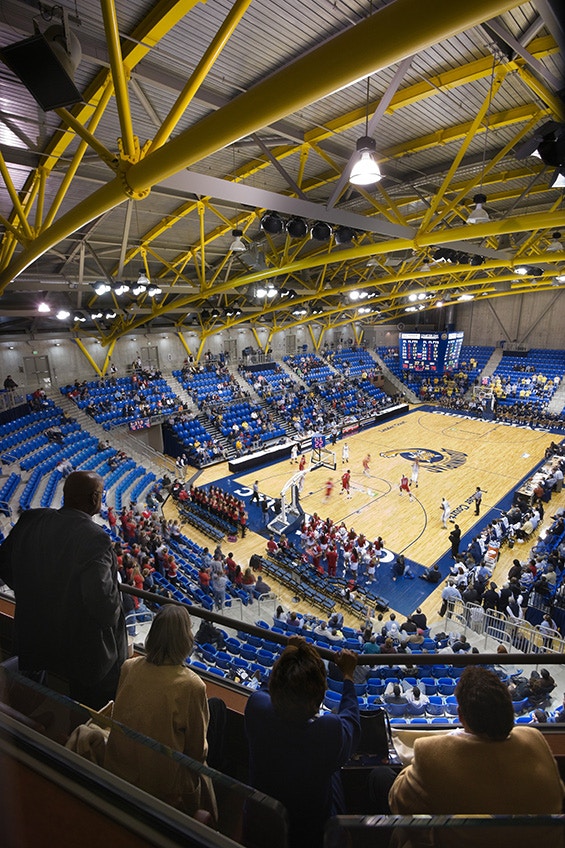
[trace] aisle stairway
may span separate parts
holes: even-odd
[[[419,399],[412,390],[397,377],[388,367],[378,354],[370,349],[366,349],[371,357],[379,367],[386,381],[390,384],[387,388],[385,384],[385,390],[389,393],[394,394],[398,392],[402,393],[408,402],[413,403],[418,403]]]

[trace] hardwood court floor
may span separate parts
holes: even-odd
[[[476,523],[473,506],[466,503],[478,484],[484,490],[481,513],[490,509],[540,461],[551,438],[551,433],[505,426],[491,422],[432,413],[417,408],[409,414],[338,442],[336,446],[337,470],[317,469],[307,474],[301,500],[305,511],[331,517],[373,538],[381,534],[387,547],[397,553],[403,551],[411,559],[428,567],[449,548],[448,531],[441,529],[440,500],[445,495],[453,510],[463,507],[456,517],[463,535]],[[298,467],[286,460],[238,476],[238,481],[249,488],[256,479],[262,493],[275,498]],[[249,530],[245,539],[222,546],[233,550],[237,561],[245,567],[253,553],[265,551],[265,539]],[[410,453],[419,452],[421,460],[418,489],[414,489],[415,501],[410,503],[407,495],[398,495],[398,482],[403,473],[411,477]],[[196,485],[205,485],[230,475],[226,463],[202,470],[195,480]],[[346,466],[351,469],[352,495],[350,500],[339,494],[341,473]],[[421,605],[432,622],[436,617],[441,587]],[[501,581],[513,558],[503,552],[498,569]],[[283,587],[275,587],[287,609],[293,605],[291,594]],[[190,527],[190,534],[199,544],[211,546],[210,540]],[[362,462],[367,453],[371,453],[370,478],[363,474]],[[329,478],[334,482],[334,490],[328,501],[324,500],[325,483]],[[349,447],[349,463],[341,464],[342,446],[346,440]],[[166,514],[169,518],[175,508],[167,504]],[[356,623],[354,617],[347,616],[350,626]],[[559,504],[551,502],[549,513]]]
[[[464,535],[476,522],[473,507],[466,502],[478,485],[485,492],[481,509],[483,513],[495,505],[541,459],[551,437],[548,433],[416,410],[404,417],[364,431],[347,439],[350,460],[344,465],[341,459],[343,441],[336,444],[337,472],[322,467],[307,474],[301,498],[303,510],[340,521],[371,538],[381,535],[389,549],[429,567],[448,549],[448,532],[441,527],[440,499],[446,496],[452,510],[459,510],[456,519]],[[277,498],[283,486],[297,469],[288,460],[266,468],[253,471],[238,478],[244,484],[250,486],[257,478],[261,492]],[[406,494],[400,495],[398,484],[403,473],[410,477],[412,461],[410,457],[415,452],[420,455],[419,486],[413,490],[415,500],[411,502]],[[351,469],[351,500],[339,494],[341,473],[346,468]],[[367,453],[371,453],[370,476],[363,475],[362,462]],[[325,483],[329,479],[333,480],[334,488],[329,500],[324,500]]]

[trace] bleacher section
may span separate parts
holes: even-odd
[[[324,356],[331,364],[335,369],[347,376],[361,376],[365,374],[369,376],[373,375],[378,369],[376,363],[367,351],[361,348],[346,348],[341,350],[325,352]]]
[[[78,408],[84,410],[106,429],[131,423],[141,419],[164,414],[173,411],[179,404],[179,400],[165,380],[160,377],[145,377],[134,373],[132,377],[111,378],[107,381],[95,380],[63,387],[60,392],[76,402]]]
[[[283,427],[269,426],[269,417],[261,406],[251,404],[246,401],[233,404],[225,409],[220,424],[220,429],[224,437],[234,444],[239,438],[245,447],[249,447],[255,443],[259,445],[272,440],[286,436]]]
[[[188,392],[194,402],[201,408],[203,403],[214,404],[220,402],[228,404],[241,397],[241,389],[238,383],[227,370],[208,365],[202,371],[192,372],[186,369],[173,371],[173,375],[184,389]]]
[[[494,351],[494,347],[463,345],[461,351],[458,368],[454,372],[440,375],[421,374],[412,369],[408,371],[402,369],[402,365],[397,348],[383,347],[378,348],[378,354],[388,367],[417,397],[426,402],[449,400],[457,396],[462,397],[482,372]]]
[[[298,408],[302,407],[299,430],[326,429],[331,426],[335,426],[345,420],[368,416],[395,403],[385,392],[373,385],[369,379],[369,374],[363,363],[365,355],[375,364],[367,353],[346,350],[359,355],[355,367],[362,370],[360,375],[346,374],[348,366],[344,366],[344,373],[337,374],[315,354],[308,354],[286,357],[284,361],[306,382],[310,390],[309,396],[301,395]],[[292,415],[296,409],[296,405],[291,404],[286,410]]]
[[[172,456],[177,456],[186,452],[189,463],[197,467],[201,467],[220,458],[225,458],[223,447],[215,437],[206,429],[198,418],[183,412],[171,417],[163,428],[165,452]]]
[[[485,382],[492,390],[497,398],[499,406],[544,413],[565,372],[565,351],[541,349],[531,349],[526,356],[504,355],[492,376]]]

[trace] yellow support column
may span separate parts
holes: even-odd
[[[102,366],[101,376],[104,376],[107,372],[116,343],[116,339],[112,339],[109,344],[108,349],[104,363],[103,368]]]
[[[196,362],[199,362],[202,354],[204,345],[207,337],[207,336],[203,331],[201,338],[198,350],[196,357]]]
[[[192,356],[192,352],[181,331],[179,330],[178,329],[177,335],[187,354],[187,356]]]
[[[252,332],[257,344],[258,348],[264,353],[264,349],[257,332],[255,328],[256,327],[252,327]]]
[[[85,347],[81,340],[76,336],[75,341],[78,347],[81,351],[98,376],[103,376],[103,373],[90,354]]]
[[[311,324],[308,324],[308,330],[313,343],[314,349],[316,353],[318,352],[321,338],[321,333],[319,336],[318,341],[316,338],[312,327]]]

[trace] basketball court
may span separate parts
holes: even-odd
[[[378,592],[388,598],[391,608],[406,614],[423,602],[434,587],[421,580],[391,582],[389,574],[394,555],[403,553],[409,562],[428,567],[439,560],[443,578],[447,575],[450,563],[448,534],[455,521],[461,527],[461,551],[486,524],[510,506],[515,489],[543,462],[544,452],[553,437],[551,432],[507,425],[441,412],[422,406],[400,417],[341,440],[335,446],[337,468],[315,467],[306,473],[299,501],[306,514],[319,513],[373,539],[382,535],[386,549],[377,583]],[[214,482],[240,497],[248,506],[250,533],[233,545],[237,559],[265,550],[255,534],[268,535],[268,530],[262,526],[260,508],[250,502],[254,480],[258,481],[261,494],[275,501],[299,467],[287,459],[240,474],[227,474],[227,464],[206,469],[193,481],[199,486]],[[401,475],[410,477],[415,456],[420,464],[418,487],[412,487],[413,501],[405,494],[398,494]],[[447,530],[442,528],[440,503],[443,496],[449,501],[451,512]],[[347,467],[351,472],[351,499],[341,493],[341,475]],[[476,518],[472,496],[478,485],[484,493],[480,513]],[[342,464],[342,447],[345,440],[349,447],[349,461]],[[363,458],[370,456],[369,476],[363,473]],[[325,497],[328,478],[334,483],[330,498]],[[310,468],[310,450],[306,467]]]

